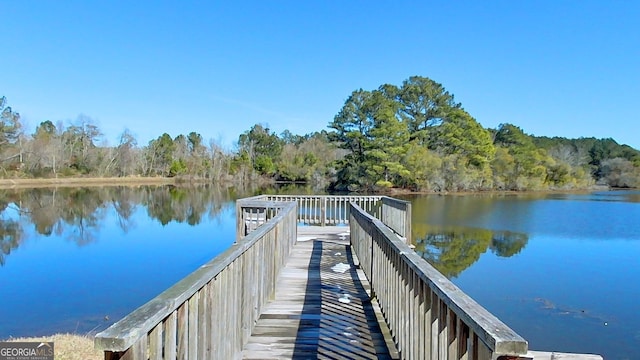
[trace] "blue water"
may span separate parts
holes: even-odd
[[[500,319],[529,341],[530,348],[536,350],[602,354],[608,359],[640,359],[640,191],[616,191],[585,194],[452,196],[436,196],[414,197],[414,237],[420,250],[422,244],[427,251],[428,260],[447,271],[453,269],[451,280]],[[450,250],[444,255],[429,250],[434,243],[432,233],[450,233],[450,243],[462,236],[480,238],[484,231],[496,238],[498,234],[518,234],[518,239],[526,239],[524,246],[512,256],[499,256],[492,248],[488,240],[472,263],[469,257],[458,256],[462,262],[457,269],[447,262],[456,251]]]
[[[28,214],[20,213],[18,205],[12,203],[2,214],[2,221],[19,220],[22,229],[21,244],[4,256],[4,265],[0,267],[0,339],[11,337],[44,335],[63,332],[92,334],[102,330],[149,300],[230,246],[235,237],[235,209],[232,202],[227,200],[220,211],[207,209],[197,225],[189,225],[187,221],[173,218],[163,225],[161,221],[150,217],[147,206],[137,203],[125,223],[112,204],[105,203],[96,211],[81,217],[84,223],[58,221],[54,232],[49,235],[40,234]]]
[[[466,292],[529,341],[531,349],[537,350],[602,354],[608,359],[640,359],[640,190],[577,194],[517,195],[410,196],[413,206],[412,236],[419,252]],[[143,188],[137,189],[101,189],[0,191],[0,338],[43,335],[61,332],[93,334],[104,329],[158,294],[230,246],[235,237],[235,210],[231,196],[207,189]]]

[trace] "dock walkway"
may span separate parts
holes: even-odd
[[[243,359],[396,359],[398,355],[376,303],[371,301],[369,285],[364,275],[354,264],[353,257],[349,244],[349,228],[344,226],[330,227],[298,227],[298,237],[288,262],[278,277],[274,300],[267,304],[242,352]]]

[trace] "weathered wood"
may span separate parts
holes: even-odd
[[[418,255],[414,252],[383,223],[353,204],[351,210],[350,227],[354,233],[361,233],[361,229],[367,229],[371,234],[371,239],[366,246],[358,245],[358,241],[369,241],[367,237],[351,238],[355,249],[373,248],[373,263],[380,266],[390,266],[394,269],[391,278],[383,279],[373,277],[373,270],[363,267],[369,279],[373,279],[372,287],[380,300],[380,304],[383,309],[390,307],[391,317],[399,317],[400,323],[396,319],[388,318],[391,330],[396,336],[396,342],[401,352],[408,358],[413,357],[409,353],[413,351],[411,344],[415,338],[427,334],[414,334],[411,327],[406,327],[405,314],[417,314],[418,309],[405,309],[409,305],[403,300],[411,297],[410,290],[406,285],[411,274],[416,274],[421,282],[426,283],[433,292],[430,311],[431,315],[431,358],[447,358],[450,344],[449,309],[475,332],[485,346],[490,349],[492,354],[517,356],[527,354],[527,342],[493,315],[470,298]],[[385,295],[378,289],[384,289],[380,284],[389,282],[395,285],[390,294]],[[376,261],[375,258],[387,258],[391,260],[385,265]],[[357,253],[358,258],[368,257],[368,254]]]
[[[154,328],[149,335],[149,356],[150,360],[157,360],[162,359],[162,322]]]
[[[145,333],[134,342],[131,347],[126,350],[121,358],[123,360],[144,360],[148,359],[148,337],[146,333]]]
[[[380,216],[381,207],[381,199],[386,198],[391,199],[390,202],[407,203],[398,200],[382,196],[348,196],[326,195],[267,195],[263,196],[251,198],[252,201],[263,200],[278,202],[296,202],[298,205],[298,221],[304,224],[326,226],[346,225],[349,221],[349,204],[352,203],[358,204],[361,208],[375,216]],[[410,224],[410,215],[407,219],[403,224]],[[406,234],[406,227],[398,233]]]
[[[197,324],[197,332],[198,340],[197,349],[198,359],[203,359],[208,358],[207,354],[208,350],[208,330],[210,315],[207,308],[206,301],[207,296],[208,298],[207,289],[207,284],[199,291],[198,301]]]
[[[220,340],[220,334],[223,334],[225,330],[223,326],[221,305],[223,302],[224,292],[222,288],[222,283],[217,276],[212,281],[210,287],[211,287],[210,296],[212,299],[212,306],[213,310],[212,319],[211,339],[212,347],[212,359],[222,359],[223,344]]]
[[[164,324],[165,328],[164,329],[164,359],[174,359],[178,358],[177,355],[177,311],[174,311],[166,320]]]
[[[380,326],[381,315],[376,316],[375,305],[371,302],[364,276],[353,264],[345,232],[349,229],[345,227],[299,228],[299,241],[293,248],[288,262],[279,273],[274,299],[265,307],[243,352],[243,359],[283,358],[378,359],[398,358],[398,354],[389,350],[387,341]]]
[[[404,238],[405,243],[411,244],[411,217],[412,215],[410,202],[397,199],[385,196],[381,198],[381,215],[380,220],[400,236]]]
[[[188,301],[189,316],[188,319],[188,355],[189,360],[198,360],[198,343],[199,339],[198,328],[198,317],[199,305],[198,301],[199,297],[199,292],[196,292]]]
[[[233,263],[240,258],[249,263],[260,263],[264,260],[254,256],[266,254],[283,258],[267,259],[266,271],[253,274],[259,277],[263,288],[259,294],[263,299],[255,299],[259,307],[251,311],[259,314],[274,288],[275,276],[285,262],[296,236],[296,203],[271,203],[266,204],[269,221],[257,228],[229,249],[101,333],[97,334],[94,342],[97,349],[105,350],[105,356],[117,357],[121,353],[126,358],[157,358],[172,354],[181,359],[213,358],[212,351],[222,354],[224,358],[233,358],[239,353],[245,340],[241,333],[243,295],[252,293],[240,291],[245,281],[245,272]],[[220,326],[211,320],[216,317],[223,321],[224,331],[230,331],[229,337],[215,336],[212,328]],[[172,337],[164,331],[168,321],[176,324]],[[224,280],[224,285],[219,287],[207,285],[216,278]],[[265,252],[247,250],[260,247]]]
[[[573,354],[567,353],[549,352],[533,351],[529,351],[525,358],[536,360],[601,360],[604,358],[600,355],[584,354]]]
[[[180,360],[184,360],[188,359],[188,303],[184,303],[177,309],[177,358]]]

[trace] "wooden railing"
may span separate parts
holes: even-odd
[[[284,203],[280,202],[270,201],[265,198],[255,198],[240,199],[236,201],[236,241],[240,240],[275,216]]]
[[[343,225],[347,225],[349,220],[349,204],[353,202],[374,216],[379,217],[381,209],[381,202],[382,196],[348,196],[326,195],[264,195],[249,199],[253,200],[281,201],[295,201],[298,205],[298,220],[301,225],[336,226]]]
[[[298,203],[298,222],[303,225],[317,225],[321,226],[330,225],[348,225],[349,219],[350,203],[355,204],[373,216],[379,218],[399,235],[409,242],[411,234],[411,203],[386,196],[367,195],[361,196],[315,195],[263,195],[243,200],[242,204],[252,201],[273,201],[277,202],[292,201]]]
[[[384,197],[381,199],[382,203],[380,218],[382,222],[403,238],[405,243],[410,244],[411,242],[411,217],[412,219],[411,202],[400,200],[389,197]]]
[[[297,234],[297,215],[295,203],[269,203],[260,208],[260,204],[252,202],[246,212],[265,214],[263,224],[247,229],[246,235],[229,249],[141,307],[96,336],[94,345],[105,352],[105,359],[224,359],[238,358],[251,333],[264,305],[273,296],[277,275],[287,260]]]
[[[403,359],[477,359],[516,358],[527,353],[528,345],[526,341],[458,288],[417,254],[381,221],[353,204],[350,211],[350,236],[353,249],[377,299]]]

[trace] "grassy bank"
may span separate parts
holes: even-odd
[[[58,334],[54,335],[41,337],[15,338],[12,338],[7,341],[24,342],[54,342],[54,358],[57,360],[98,360],[103,358],[103,353],[94,349],[94,342],[93,337],[70,334]]]

